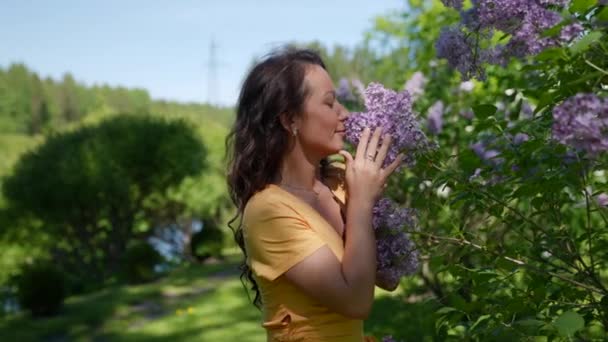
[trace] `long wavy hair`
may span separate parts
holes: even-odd
[[[243,212],[248,201],[255,193],[265,188],[276,176],[279,171],[281,161],[289,147],[289,132],[281,125],[280,115],[285,114],[289,120],[303,112],[303,106],[310,92],[305,82],[306,67],[317,65],[326,68],[319,54],[311,50],[288,47],[272,52],[252,68],[243,83],[239,97],[236,112],[236,119],[226,140],[226,155],[228,164],[227,181],[231,199],[237,209],[236,215],[227,224],[233,232],[235,241],[243,252],[244,258],[240,266],[241,273],[240,278],[245,288],[248,281],[251,285],[251,290],[255,292],[254,305],[261,310],[262,304],[259,288],[247,263],[247,253],[244,242],[242,222]],[[321,161],[321,171],[327,168],[327,160]]]

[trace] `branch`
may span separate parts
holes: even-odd
[[[481,251],[488,252],[498,257],[500,257],[511,262],[541,274],[547,274],[569,283],[585,289],[589,291],[604,295],[608,294],[607,292],[601,290],[591,286],[550,271],[545,271],[527,263],[525,261],[502,255],[488,251],[484,246],[481,246],[465,239],[438,236],[424,233],[417,233],[423,236],[433,239],[447,241],[462,246],[469,246]]]

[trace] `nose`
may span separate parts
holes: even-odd
[[[350,114],[350,112],[340,103],[338,103],[338,117],[340,121],[343,121],[347,119]]]

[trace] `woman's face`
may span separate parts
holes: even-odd
[[[305,101],[302,115],[296,118],[296,123],[298,130],[298,139],[303,148],[307,151],[313,153],[318,157],[323,158],[329,155],[334,154],[343,149],[345,130],[344,122],[348,115],[347,110],[337,101],[333,83],[328,73],[321,67],[317,65],[310,65],[307,69],[304,81],[308,89],[309,93],[308,97]]]

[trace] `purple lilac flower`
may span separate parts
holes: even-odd
[[[523,119],[530,119],[533,117],[534,113],[534,111],[532,107],[528,101],[523,101],[521,109],[520,114]]]
[[[430,133],[436,135],[440,134],[442,130],[443,123],[444,105],[442,101],[438,100],[428,109],[427,119],[428,121],[428,128]]]
[[[569,42],[573,40],[579,36],[584,31],[584,27],[579,23],[578,22],[574,22],[574,23],[567,25],[563,27],[560,33],[559,39],[563,42]]]
[[[400,207],[394,202],[387,198],[382,198],[374,205],[373,212],[372,225],[376,236],[377,252],[377,276],[392,283],[398,281],[402,276],[412,274],[417,271],[419,264],[418,253],[414,245],[409,236],[409,231],[418,231],[417,220],[417,214],[415,210],[408,208]]]
[[[478,16],[480,25],[484,28],[495,28],[508,33],[512,33],[519,25],[519,24],[524,18],[528,7],[528,3],[533,2],[528,0],[478,0],[476,6]]]
[[[480,178],[482,170],[481,168],[477,168],[473,171],[475,172],[469,177],[469,181],[472,181],[477,178]]]
[[[604,193],[601,193],[597,195],[596,199],[599,206],[606,207],[608,206],[608,194]]]
[[[469,80],[469,81],[460,82],[462,83],[459,86],[459,90],[463,92],[471,92],[474,88],[475,85],[474,82]]]
[[[366,112],[352,113],[345,122],[346,130],[346,140],[353,144],[357,145],[365,127],[369,127],[372,131],[377,127],[383,127],[383,133],[390,133],[393,139],[384,164],[388,165],[395,160],[400,151],[404,151],[404,164],[410,166],[415,165],[415,154],[432,146],[421,129],[416,115],[412,110],[412,103],[410,95],[407,91],[397,92],[384,88],[380,83],[371,83],[365,91],[365,102]]]
[[[569,98],[553,109],[553,138],[562,144],[570,146],[577,150],[583,150],[592,155],[608,150],[608,100],[593,94],[580,93]]]
[[[465,118],[463,119],[472,120],[474,118],[474,114],[472,110],[464,110],[459,113],[461,117]]]
[[[349,81],[345,78],[341,78],[339,82],[339,85],[336,90],[336,97],[337,97],[339,101],[344,102],[352,101],[356,100],[356,99],[350,87]]]
[[[444,6],[453,8],[459,10],[461,10],[463,5],[463,0],[441,0],[441,1],[444,5]]]
[[[479,20],[478,10],[477,6],[472,8],[466,11],[462,11],[460,12],[461,20],[461,24],[465,27],[472,31],[478,31],[481,27]]]
[[[424,88],[427,82],[427,80],[422,72],[416,71],[411,77],[404,85],[404,90],[408,91],[414,101],[421,96],[424,92]]]
[[[527,134],[523,133],[517,133],[513,138],[513,143],[516,145],[520,145],[524,142],[529,140],[529,136]]]
[[[506,45],[506,50],[512,56],[521,58],[530,55],[537,54],[548,47],[555,46],[559,44],[557,40],[551,37],[541,37],[543,31],[556,25],[561,21],[561,17],[558,13],[543,7],[532,1],[527,4],[522,12],[523,17],[514,30],[510,31],[512,35],[511,39]]]
[[[480,65],[480,59],[476,55],[473,47],[474,45],[473,36],[466,36],[460,26],[448,27],[443,28],[435,45],[437,53],[437,57],[446,59],[450,67],[458,70],[461,74],[464,80],[468,80],[473,77],[480,79],[485,79],[485,75]]]
[[[497,158],[500,154],[499,150],[491,149],[487,149],[486,145],[482,142],[478,142],[469,146],[481,160],[490,164],[494,165],[498,165],[505,161],[503,158]]]
[[[480,64],[486,63],[505,66],[511,57],[521,58],[537,54],[547,48],[567,43],[580,36],[584,29],[580,23],[576,22],[564,26],[557,37],[543,37],[544,31],[558,24],[561,20],[561,15],[556,11],[568,4],[570,0],[475,0],[472,8],[466,11],[461,11],[461,26],[450,27],[443,30],[436,44],[438,57],[446,58],[450,67],[459,70],[465,80],[474,77],[483,80],[484,74]],[[492,35],[494,30],[501,30],[511,36],[507,44],[499,45],[484,49],[479,48],[475,40],[480,38],[489,39]],[[446,6],[454,7],[459,5],[451,1],[443,1]],[[464,28],[468,29],[467,33],[462,32]]]

